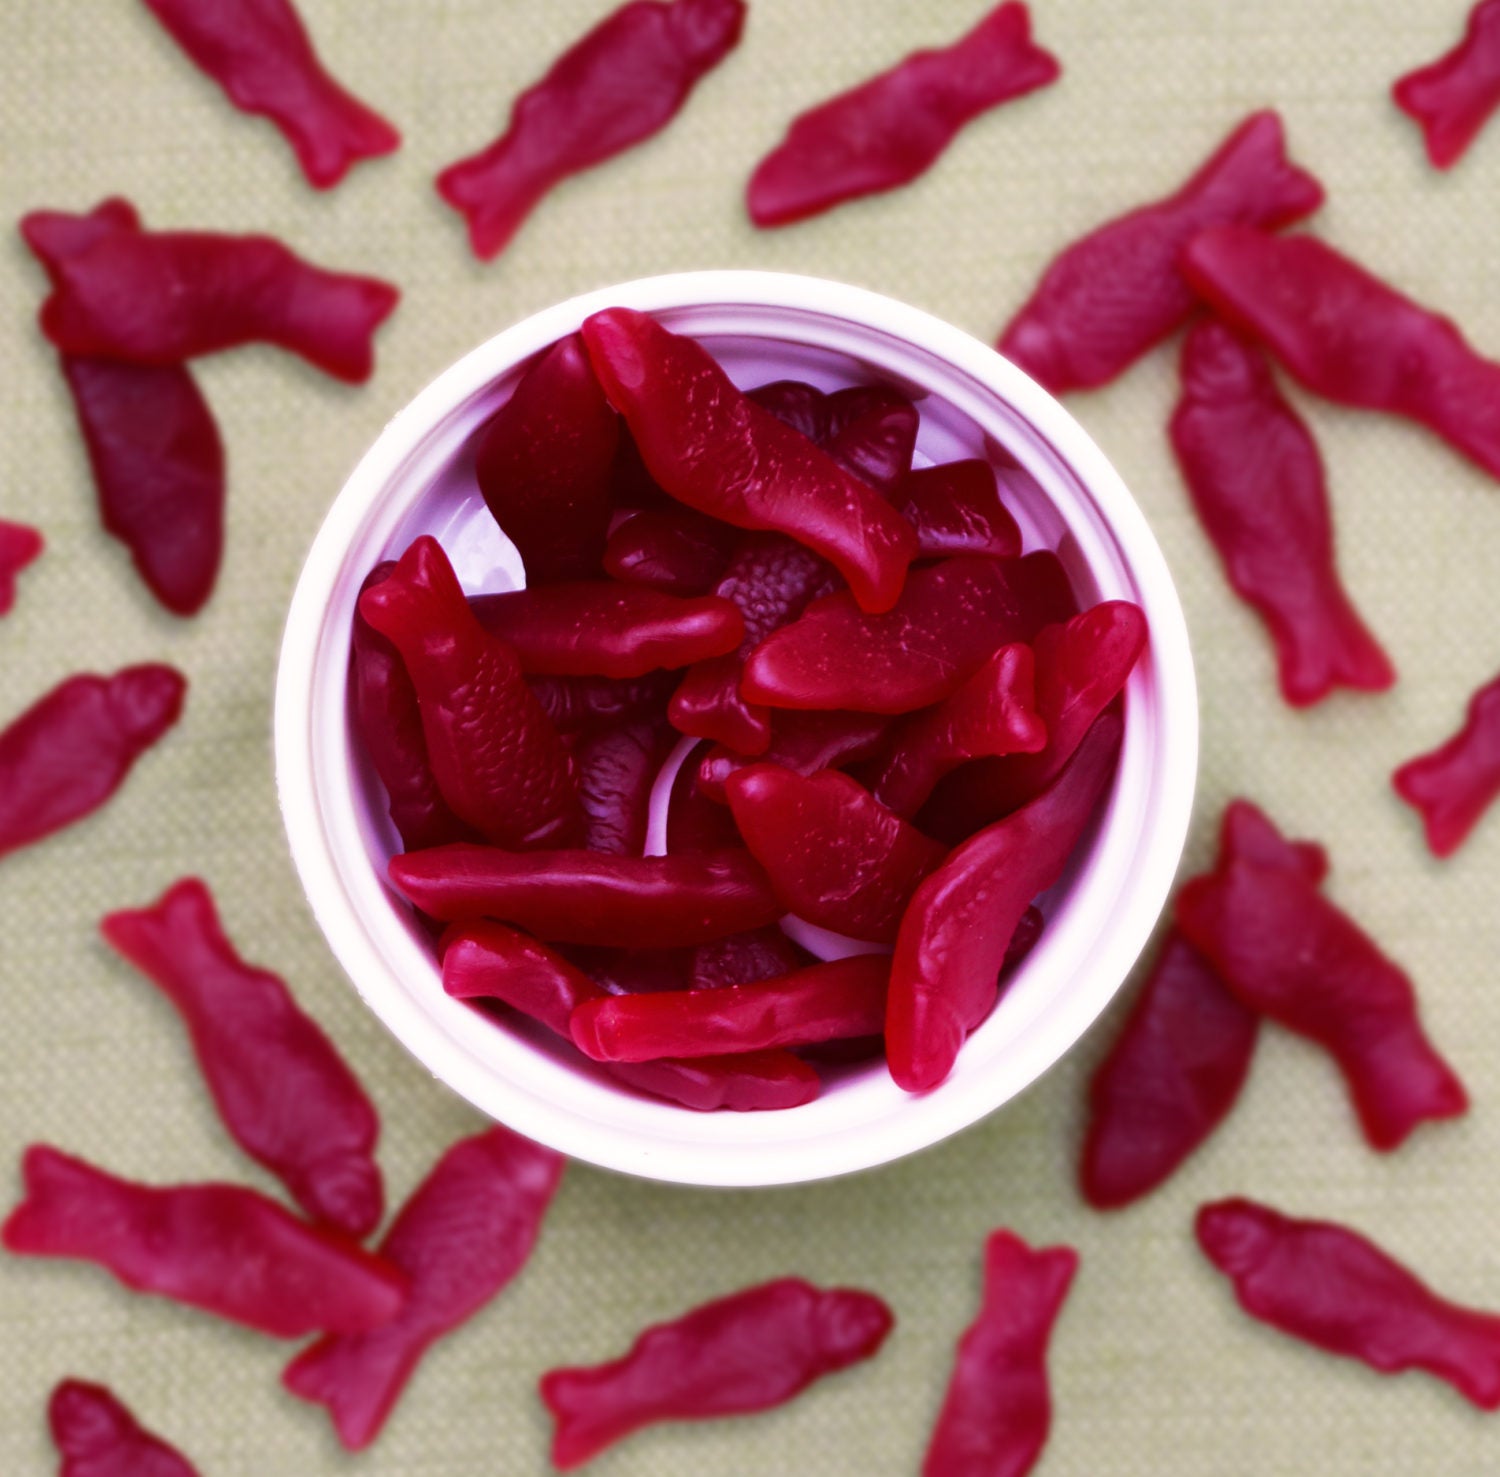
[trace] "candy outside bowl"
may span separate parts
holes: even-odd
[[[654,1179],[707,1186],[754,1186],[815,1180],[877,1165],[931,1145],[999,1109],[1066,1053],[1111,1000],[1136,960],[1165,905],[1187,832],[1196,770],[1198,731],[1195,680],[1183,613],[1160,548],[1118,474],[1070,415],[1021,371],[966,334],[910,306],[842,284],[783,274],[728,270],[654,277],[584,295],[536,314],[484,343],[444,373],[391,421],[339,493],[315,541],[294,594],[280,656],[275,709],[276,778],[292,856],[320,927],[366,1003],[433,1074],[489,1115],[576,1159]],[[909,1096],[892,1082],[882,1062],[830,1071],[818,1100],[784,1111],[702,1113],[634,1093],[554,1038],[507,1026],[444,993],[432,940],[385,878],[388,857],[400,848],[378,783],[357,746],[347,706],[350,635],[357,594],[368,570],[424,532],[440,538],[468,594],[522,584],[520,561],[485,509],[472,473],[475,436],[538,352],[607,306],[632,306],[701,341],[742,388],[787,377],[824,387],[887,382],[917,401],[921,414],[918,464],[981,455],[1025,469],[1005,496],[1030,548],[1055,548],[1082,603],[1125,598],[1144,608],[1151,642],[1127,684],[1125,737],[1112,789],[1059,884],[1043,900],[1047,927],[989,1017],[969,1038],[950,1077],[930,1093]],[[649,850],[660,850],[670,764],[656,788]]]

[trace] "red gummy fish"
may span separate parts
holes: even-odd
[[[63,354],[59,358],[83,434],[105,529],[128,547],[137,571],[160,602],[177,615],[192,615],[207,601],[216,580],[222,552],[226,484],[224,451],[216,422],[189,369],[183,364],[142,365],[101,358]],[[112,197],[82,216],[58,211],[31,211],[21,222],[22,237],[57,287],[60,263],[115,233],[140,231],[139,215],[127,201]]]
[[[439,543],[425,534],[412,543],[388,577],[363,589],[358,614],[397,649],[416,692],[428,757],[443,800],[460,819],[497,844],[523,847],[556,846],[581,834],[583,821],[566,754],[556,733],[524,679],[520,663],[509,644],[481,628]]]
[[[158,366],[254,342],[273,343],[337,378],[354,384],[368,379],[374,368],[373,334],[398,304],[399,290],[378,279],[326,270],[304,260],[279,241],[264,235],[236,236],[200,231],[117,231],[56,265],[57,285],[40,312],[43,331],[64,354],[96,356]]]
[[[193,62],[219,84],[236,108],[269,118],[289,141],[308,180],[318,189],[334,186],[355,162],[395,151],[401,140],[396,128],[341,86],[320,63],[304,25],[289,0],[143,0]]]
[[[675,116],[698,81],[718,64],[738,42],[746,11],[744,0],[634,0],[612,12],[557,59],[544,77],[516,98],[506,132],[484,151],[448,166],[437,178],[438,193],[467,219],[472,251],[483,261],[494,257],[505,247],[544,195],[563,179],[599,163],[660,131]]]
[[[27,1195],[4,1224],[0,1239],[13,1254],[92,1260],[133,1290],[165,1296],[276,1337],[295,1337],[319,1330],[355,1331],[378,1327],[394,1317],[406,1299],[406,1279],[396,1267],[343,1236],[304,1223],[260,1193],[238,1185],[206,1184],[154,1187],[125,1181],[48,1146],[34,1145],[25,1152],[22,1166]]]
[[[68,1378],[55,1387],[48,1403],[48,1423],[62,1462],[57,1477],[198,1477],[196,1470],[181,1454],[143,1427],[110,1390],[99,1385]]]
[[[186,679],[169,665],[149,664],[124,669],[108,677],[82,673],[63,681],[0,732],[0,856],[61,829],[103,806],[124,782],[135,762],[178,721],[186,693]]]
[[[1440,169],[1449,168],[1462,156],[1500,104],[1500,0],[1482,0],[1471,9],[1465,35],[1456,47],[1437,60],[1398,79],[1391,90],[1395,103],[1420,125],[1431,164]]]
[[[1312,213],[1324,198],[1319,182],[1287,161],[1281,120],[1275,112],[1265,111],[1249,116],[1176,193],[1104,224],[1063,251],[1048,267],[1036,289],[1003,332],[997,347],[1054,393],[1098,386],[1110,381],[1187,319],[1195,305],[1194,293],[1178,270],[1179,255],[1191,238],[1211,226],[1239,223],[1274,228]]]
[[[1387,1375],[1418,1368],[1446,1382],[1482,1410],[1500,1409],[1500,1316],[1458,1305],[1441,1298],[1380,1247],[1348,1228],[1334,1223],[1290,1218],[1264,1205],[1240,1197],[1202,1206],[1196,1220],[1197,1240],[1208,1259],[1232,1281],[1238,1301],[1251,1316],[1330,1353],[1359,1360]]]
[[[382,1179],[373,1155],[379,1127],[375,1110],[349,1067],[314,1021],[300,1010],[281,978],[245,963],[225,936],[209,889],[196,877],[176,882],[154,907],[111,913],[99,925],[106,941],[161,989],[184,1018],[200,1065],[226,1127],[243,1149],[281,1179],[305,1213],[359,1240],[374,1230],[383,1209]]]
[[[610,401],[625,418],[650,473],[671,497],[743,529],[784,532],[833,564],[848,581],[861,610],[889,611],[900,594],[908,566],[918,550],[916,532],[880,495],[789,426],[742,394],[708,352],[690,338],[669,332],[644,313],[616,307],[592,315],[581,328],[590,359]]]
[[[993,1231],[985,1246],[983,1300],[978,1314],[959,1342],[954,1369],[923,1465],[923,1477],[1024,1477],[1040,1456],[1050,1431],[1052,1406],[1045,1358],[1051,1334],[1079,1265],[1078,1253],[1066,1246],[1033,1249],[1011,1231]]]
[[[624,1357],[598,1366],[551,1370],[540,1382],[541,1397],[557,1422],[551,1457],[558,1468],[574,1468],[643,1426],[665,1420],[697,1419],[762,1411],[793,1399],[817,1379],[875,1355],[894,1323],[893,1314],[878,1296],[850,1289],[822,1290],[799,1278],[783,1278],[704,1304],[675,1320],[646,1329]]]
[[[1473,693],[1461,730],[1438,748],[1404,763],[1393,775],[1393,785],[1399,796],[1422,814],[1428,847],[1439,858],[1453,854],[1500,792],[1500,677]]]
[[[1181,396],[1170,423],[1170,438],[1201,521],[1222,560],[1233,589],[1262,617],[1277,647],[1282,693],[1296,707],[1315,703],[1340,686],[1372,692],[1390,687],[1396,678],[1393,666],[1364,623],[1344,589],[1335,564],[1334,533],[1321,456],[1307,426],[1278,390],[1263,354],[1222,323],[1205,318],[1188,335],[1181,357]]]
[[[1183,252],[1182,267],[1194,290],[1223,318],[1267,347],[1279,362],[1308,389],[1338,403],[1398,415],[1421,423],[1494,477],[1500,477],[1500,421],[1494,410],[1500,394],[1500,362],[1485,358],[1467,342],[1455,322],[1405,296],[1348,257],[1308,235],[1277,237],[1242,226],[1226,226],[1198,234]]]
[[[282,1380],[293,1395],[328,1407],[341,1443],[356,1451],[373,1441],[428,1347],[491,1301],[525,1266],[565,1164],[558,1154],[499,1126],[451,1146],[400,1211],[380,1244],[380,1254],[410,1278],[410,1296],[399,1314],[366,1331],[332,1335],[309,1347],[287,1367]]]
[[[989,13],[967,34],[947,47],[916,52],[885,72],[801,114],[793,121],[783,142],[757,165],[747,191],[748,212],[757,226],[770,227],[805,219],[852,198],[896,188],[916,178],[934,163],[965,124],[997,105],[1054,82],[1062,71],[1055,57],[1032,42],[1028,7],[1012,0]]]

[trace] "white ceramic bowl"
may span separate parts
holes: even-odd
[[[878,1164],[923,1148],[982,1118],[1022,1091],[1074,1044],[1123,983],[1165,904],[1187,831],[1196,770],[1198,726],[1194,675],[1183,614],[1161,551],[1120,477],[1070,415],[1022,372],[964,333],[916,309],[847,285],[782,274],[730,271],[666,275],[592,293],[544,311],[489,340],[448,370],[391,421],[337,497],[312,549],[292,601],[281,654],[275,710],[276,777],[293,856],[320,927],[367,1004],[432,1073],[488,1114],[573,1157],[655,1179],[703,1185],[748,1186],[815,1180]],[[701,340],[742,387],[792,377],[827,387],[879,379],[920,401],[918,460],[941,462],[1002,446],[1035,478],[1035,489],[1009,501],[1030,547],[1057,548],[1081,601],[1128,598],[1145,608],[1151,645],[1128,683],[1126,732],[1115,783],[1100,820],[1046,903],[1047,929],[991,1016],[968,1040],[949,1079],[928,1095],[907,1096],[879,1064],[834,1075],[817,1101],[785,1112],[703,1114],[631,1093],[557,1043],[512,1032],[444,994],[430,942],[385,880],[385,859],[398,848],[379,787],[353,743],[346,702],[350,626],[361,579],[423,531],[439,536],[469,592],[520,584],[520,562],[483,507],[472,474],[473,434],[506,398],[526,361],[598,310],[615,304],[636,307]]]

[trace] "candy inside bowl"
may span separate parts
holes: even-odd
[[[1066,412],[1018,370],[960,331],[894,301],[838,284],[774,274],[723,271],[648,279],[562,303],[497,336],[455,365],[394,419],[349,480],[320,531],[293,599],[279,671],[276,722],[278,784],[294,857],[319,923],[367,1003],[432,1072],[494,1117],[573,1156],[616,1169],[689,1184],[754,1185],[817,1179],[887,1161],[945,1137],[1009,1100],[1070,1047],[1118,989],[1158,918],[1185,839],[1196,763],[1197,723],[1193,674],[1181,609],[1156,543],[1118,476]],[[1125,690],[1123,743],[1108,794],[1058,884],[1040,901],[1047,922],[1039,940],[939,1087],[907,1094],[879,1061],[820,1068],[825,1084],[815,1100],[775,1112],[699,1112],[637,1092],[538,1027],[493,1016],[443,992],[432,932],[387,881],[389,858],[400,849],[383,792],[354,736],[349,711],[349,646],[356,599],[368,572],[425,533],[437,537],[467,595],[515,589],[524,578],[519,559],[480,499],[473,470],[477,435],[540,352],[607,307],[635,308],[703,344],[740,388],[793,379],[824,389],[883,383],[902,391],[920,410],[916,465],[983,457],[995,465],[1027,550],[1055,550],[1078,606],[1129,600],[1144,611],[1151,639]],[[661,852],[673,772],[692,745],[679,743],[656,785],[646,851]],[[784,928],[822,957],[847,952],[849,944],[790,920]]]

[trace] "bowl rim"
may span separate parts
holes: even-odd
[[[1154,928],[1171,889],[1187,834],[1196,779],[1199,734],[1195,676],[1183,610],[1161,549],[1120,475],[1070,413],[1044,389],[987,345],[929,313],[863,288],[798,274],[719,269],[642,278],[576,296],[527,317],[480,344],[438,376],[390,420],[339,491],[312,544],[289,607],[276,674],[274,740],[277,790],[295,866],[321,931],[364,1001],[433,1074],[481,1110],[574,1158],[651,1179],[702,1186],[757,1186],[818,1180],[872,1167],[932,1145],[989,1114],[1029,1086],[1073,1046],[1119,990]],[[368,934],[340,873],[315,780],[313,699],[321,631],[350,546],[389,483],[437,426],[492,383],[608,305],[660,312],[722,305],[799,312],[905,341],[968,375],[1031,427],[1087,491],[1133,575],[1149,593],[1150,661],[1158,674],[1167,720],[1155,726],[1154,776],[1162,779],[1149,833],[1135,857],[1132,907],[1109,936],[1109,983],[1079,996],[1065,1025],[1038,1031],[1022,1067],[995,1092],[981,1082],[945,1099],[943,1087],[914,1098],[901,1126],[888,1119],[863,1136],[844,1131],[806,1144],[779,1142],[751,1154],[745,1119],[786,1119],[800,1108],[773,1114],[701,1114],[673,1105],[673,1113],[725,1124],[701,1143],[644,1144],[596,1115],[584,1115],[499,1077],[465,1054],[413,1001]]]

